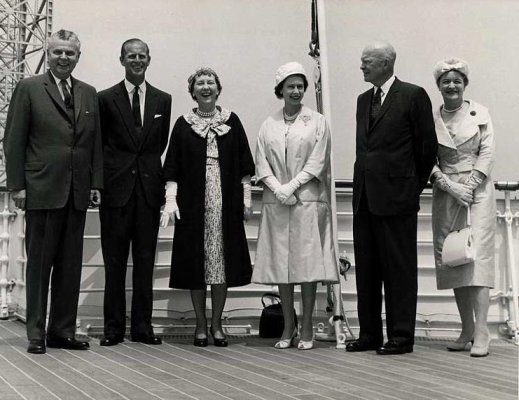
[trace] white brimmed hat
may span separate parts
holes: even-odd
[[[300,63],[296,62],[289,62],[279,67],[276,73],[275,78],[275,85],[276,87],[288,77],[294,75],[303,75],[307,79],[305,71],[303,67]]]

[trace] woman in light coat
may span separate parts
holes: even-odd
[[[466,349],[469,342],[473,343],[470,356],[481,357],[488,355],[490,338],[487,322],[489,303],[489,290],[494,284],[494,255],[496,208],[493,183],[490,175],[494,162],[494,135],[492,123],[488,110],[481,105],[471,100],[464,100],[463,94],[468,82],[468,67],[465,61],[454,58],[439,62],[434,69],[434,76],[445,103],[434,113],[436,130],[439,144],[438,159],[431,175],[433,185],[433,235],[438,289],[453,289],[462,323],[462,330],[458,339],[446,347],[451,351],[461,351]],[[472,231],[476,253],[476,261],[455,267],[444,266],[442,262],[442,250],[444,241],[449,232],[455,218],[454,230],[465,226],[467,222],[467,207],[470,207]]]
[[[317,282],[338,282],[337,262],[332,237],[330,198],[331,188],[330,135],[324,116],[304,106],[301,102],[308,84],[304,69],[299,63],[291,62],[279,67],[276,76],[275,95],[284,101],[284,107],[264,121],[259,132],[256,150],[256,179],[264,184],[262,214],[252,281],[265,284],[278,284],[284,316],[284,329],[281,339],[275,344],[275,348],[284,349],[293,346],[298,330],[293,316],[294,284],[301,284],[301,291],[303,310],[299,348],[304,350],[313,348],[313,335],[312,316],[315,300]]]

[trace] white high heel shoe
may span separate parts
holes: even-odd
[[[459,341],[459,339],[451,343],[447,344],[446,348],[450,351],[456,352],[457,351],[463,351],[467,349],[467,345],[470,343],[474,344],[474,339],[472,339],[468,341]]]
[[[298,332],[297,331],[297,326],[294,330],[293,333],[290,338],[286,339],[282,339],[275,343],[274,348],[279,349],[287,349],[294,346],[294,341],[297,336]]]
[[[313,348],[313,339],[309,341],[306,341],[300,340],[297,347],[300,350],[309,350]]]

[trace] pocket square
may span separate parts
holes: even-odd
[[[162,117],[162,114],[155,114],[154,117],[154,119]]]

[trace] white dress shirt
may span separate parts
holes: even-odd
[[[53,77],[58,88],[60,94],[63,101],[65,101],[65,99],[62,88],[60,83],[62,79],[59,78],[55,76],[51,70],[50,69],[51,74]],[[69,91],[71,94],[72,96],[72,84],[70,76],[64,81],[66,81],[69,89]]]
[[[144,111],[146,92],[146,82],[144,81],[139,85],[138,86],[139,96],[139,100],[141,119],[141,120],[144,125]],[[130,105],[132,104],[132,100],[134,92],[135,85],[134,84],[130,82],[125,78],[124,83],[126,88],[130,103]]]
[[[381,105],[382,105],[386,97],[386,96],[395,80],[395,76],[393,74],[381,87],[380,85],[381,93]],[[375,93],[378,87],[376,86],[372,87]]]

